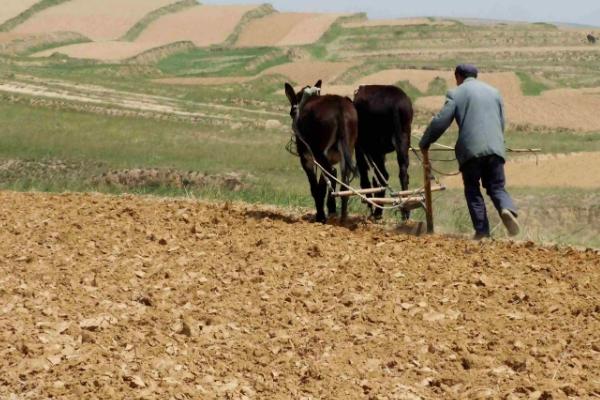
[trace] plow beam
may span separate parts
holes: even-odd
[[[342,191],[334,192],[333,191],[332,196],[337,197],[345,197],[354,196],[360,194],[373,194],[385,192],[386,188],[383,187],[381,188],[360,189],[353,191]]]

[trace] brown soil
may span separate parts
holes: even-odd
[[[287,35],[277,42],[277,46],[292,46],[310,44],[318,41],[337,19],[343,16],[343,14],[320,14],[302,21],[294,26]]]
[[[326,86],[328,82],[334,81],[339,76],[355,64],[351,62],[336,62],[314,61],[300,61],[292,63],[284,64],[270,68],[263,72],[262,75],[277,74],[284,75],[296,83],[302,85],[313,84],[321,78]]]
[[[244,15],[256,6],[230,6],[202,5],[164,16],[153,23],[139,36],[136,42],[145,43],[151,43],[157,46],[180,41],[191,41],[197,46],[207,46],[224,42],[234,30]]]
[[[57,53],[66,55],[73,58],[86,59],[91,59],[107,61],[121,61],[135,56],[158,46],[151,43],[131,42],[108,41],[106,42],[90,42],[71,45],[45,50],[34,54],[34,57],[47,57]]]
[[[536,158],[528,157],[521,159],[512,157],[511,161],[506,164],[506,173],[509,186],[538,187],[584,188],[589,189],[600,189],[600,174],[588,172],[597,169],[600,164],[600,153],[575,153],[573,154],[543,155]],[[444,183],[450,187],[463,187],[460,177],[445,178]]]
[[[1,24],[17,16],[28,9],[41,0],[3,0],[0,9],[0,24]]]
[[[337,14],[288,13],[275,13],[252,21],[244,27],[235,46],[242,47],[273,46],[283,46],[309,44],[318,40],[341,15]]]
[[[532,244],[487,242],[479,243],[444,237],[412,237],[356,222],[353,229],[307,223],[301,218],[272,208],[126,196],[25,194],[0,192],[0,341],[1,397],[27,399],[134,398],[273,399],[296,398],[359,399],[416,399],[483,398],[540,399],[590,398],[600,396],[600,344],[599,253],[536,247]]]
[[[60,31],[70,31],[82,34],[93,40],[103,41],[117,39],[123,35],[149,12],[175,2],[177,0],[129,0],[125,2],[121,0],[73,0],[48,8],[34,16],[15,28],[16,33],[48,33]]]
[[[46,34],[28,34],[8,33],[0,32],[0,53],[14,55],[29,51],[31,49],[67,41],[84,40],[86,39],[77,33],[69,32],[61,32]]]

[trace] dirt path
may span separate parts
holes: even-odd
[[[361,225],[354,230],[306,223],[301,218],[272,209],[237,205],[212,205],[183,200],[164,200],[127,196],[23,194],[2,191],[0,198],[0,364],[1,375],[0,397],[26,399],[53,398],[219,398],[438,399],[461,398],[590,398],[600,396],[600,319],[600,282],[598,253],[543,249],[530,244],[478,243],[439,237],[416,238]]]

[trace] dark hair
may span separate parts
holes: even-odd
[[[465,79],[470,78],[477,78],[478,76],[478,70],[474,65],[470,64],[461,64],[456,67],[455,72],[456,75],[461,77]]]

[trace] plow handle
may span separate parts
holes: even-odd
[[[422,149],[422,153],[424,173],[424,181],[425,203],[425,208],[427,228],[427,233],[430,234],[434,233],[434,225],[433,218],[432,201],[431,178],[431,166],[429,158],[429,153],[428,149]]]

